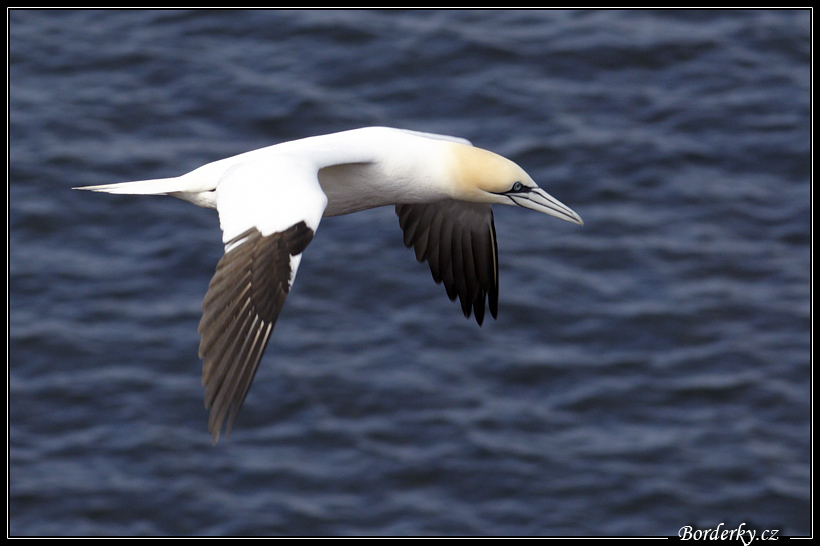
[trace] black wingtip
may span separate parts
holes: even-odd
[[[202,383],[205,388],[204,406],[210,411],[208,427],[215,445],[224,426],[227,439],[245,399],[292,281],[291,257],[301,253],[311,241],[314,233],[303,221],[283,231],[264,236],[254,227],[228,243],[231,247],[219,261],[203,303],[203,313],[198,330],[201,335],[199,353],[203,361]]]
[[[452,301],[459,299],[463,314],[468,320],[473,313],[479,326],[483,325],[485,310],[488,306],[492,317],[497,319],[498,287],[497,246],[491,205],[447,200],[433,203],[396,206],[399,223],[404,233],[404,245],[414,248],[418,262],[427,260],[434,282],[444,285],[448,298]]]

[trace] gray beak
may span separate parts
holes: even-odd
[[[540,188],[536,187],[526,193],[506,194],[516,205],[537,211],[571,222],[583,225],[584,223],[580,216],[571,209],[556,199]]]

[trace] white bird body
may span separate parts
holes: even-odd
[[[387,205],[395,205],[407,246],[414,246],[418,260],[428,262],[436,282],[443,282],[451,299],[459,297],[465,317],[474,311],[479,325],[483,319],[486,298],[493,316],[497,313],[497,256],[491,204],[512,204],[537,210],[582,225],[579,215],[541,190],[518,165],[496,154],[472,146],[469,141],[453,137],[380,127],[370,127],[282,143],[213,162],[178,177],[79,188],[118,194],[168,194],[204,207],[217,208],[226,248],[203,303],[200,355],[204,359],[203,383],[206,387],[206,406],[212,410],[209,426],[215,443],[226,417],[228,433],[245,397],[284,300],[291,287],[304,250],[313,237],[323,216],[336,216]]]

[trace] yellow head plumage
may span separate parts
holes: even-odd
[[[458,143],[451,143],[451,169],[453,184],[456,198],[469,201],[493,203],[500,202],[496,196],[512,189],[513,185],[517,182],[530,186],[536,186],[531,178],[523,169],[513,162],[495,153],[479,148]]]
[[[459,143],[449,143],[449,169],[451,185],[451,195],[454,199],[482,203],[515,205],[539,211],[575,223],[584,224],[579,215],[537,186],[530,176],[514,162],[490,151]]]

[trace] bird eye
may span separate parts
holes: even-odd
[[[513,192],[520,192],[523,188],[523,184],[519,182],[515,182],[512,187],[511,190]]]

